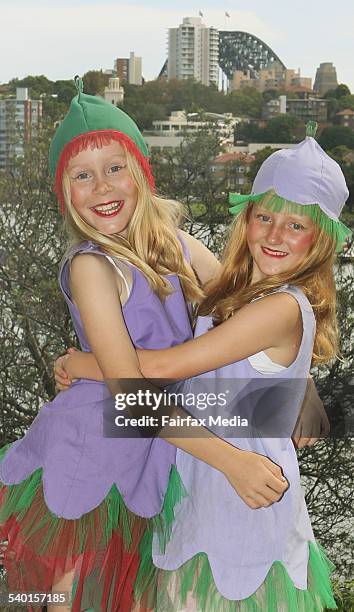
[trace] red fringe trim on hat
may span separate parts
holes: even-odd
[[[61,213],[64,214],[65,204],[62,188],[62,179],[63,173],[70,159],[82,151],[88,148],[100,148],[111,143],[112,140],[124,144],[129,153],[133,155],[138,161],[153,192],[155,191],[155,183],[150,166],[149,159],[145,157],[137,146],[125,133],[114,130],[98,130],[79,135],[66,144],[62,151],[57,165],[54,190],[59,200]]]

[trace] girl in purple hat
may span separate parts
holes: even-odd
[[[148,579],[143,558],[136,586],[136,594],[150,590],[151,605],[156,610],[213,612],[220,611],[305,612],[336,608],[329,577],[332,566],[314,537],[301,488],[296,453],[290,437],[304,396],[305,382],[312,364],[326,363],[338,353],[338,339],[335,312],[336,299],[333,266],[336,251],[350,231],[337,218],[348,195],[343,175],[338,165],[326,155],[311,136],[292,149],[275,153],[261,166],[250,196],[231,195],[232,211],[237,217],[225,250],[221,276],[209,284],[206,297],[200,306],[194,340],[161,351],[137,351],[144,376],[153,378],[187,379],[183,392],[196,396],[200,391],[223,389],[232,383],[232,398],[222,413],[219,405],[208,415],[210,430],[221,414],[225,416],[224,437],[242,453],[252,452],[270,459],[282,468],[290,486],[276,504],[263,496],[266,490],[250,493],[246,484],[258,475],[256,471],[247,474],[236,496],[227,479],[218,471],[182,451],[177,451],[177,467],[187,491],[177,508],[171,536],[163,552],[159,548],[158,533],[154,535],[152,546],[157,577]],[[239,425],[227,426],[228,418],[239,406],[250,425],[245,435]],[[266,388],[276,391],[280,384],[287,389],[280,402],[258,393]],[[189,410],[198,417],[198,406]]]
[[[166,539],[173,519],[174,507],[183,495],[183,487],[175,467],[176,448],[159,438],[102,438],[102,413],[112,400],[108,387],[100,381],[80,380],[43,407],[24,437],[1,451],[0,537],[8,542],[3,559],[10,590],[29,594],[22,602],[29,606],[47,603],[50,610],[130,610],[134,606],[133,589],[149,526],[159,530]],[[77,81],[78,93],[54,137],[50,148],[50,164],[71,242],[61,265],[59,282],[83,350],[93,352],[106,379],[143,379],[134,347],[149,349],[165,348],[191,339],[190,317],[185,300],[199,302],[202,295],[194,270],[186,257],[183,235],[176,231],[181,208],[176,203],[160,199],[154,192],[146,146],[136,125],[123,111],[95,97],[84,94],[81,81]],[[235,466],[239,453],[233,446],[220,439],[208,438],[204,440],[177,440],[175,444],[222,470],[236,489],[240,476]],[[287,486],[280,468],[264,457],[243,455],[239,464],[262,464],[264,472],[249,488],[267,487],[272,498],[278,499]],[[215,258],[201,245],[188,238],[194,264],[201,279],[205,281],[216,265]],[[63,593],[72,591],[71,601],[64,606]],[[146,610],[143,599],[134,609]],[[48,592],[46,602],[36,596]]]

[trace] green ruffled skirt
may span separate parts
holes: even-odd
[[[162,570],[155,568],[151,562],[152,548],[152,533],[147,531],[141,543],[140,550],[141,561],[135,588],[137,601],[142,595],[150,608],[156,612],[179,612],[183,611],[212,612],[320,612],[327,609],[332,610],[337,609],[331,585],[330,574],[335,568],[320,545],[309,542],[308,583],[306,591],[296,588],[282,563],[278,561],[273,564],[264,581],[252,595],[243,600],[228,600],[219,593],[215,585],[207,555],[203,553],[198,554],[176,570]]]

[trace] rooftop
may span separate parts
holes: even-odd
[[[350,109],[345,109],[335,114],[338,116],[351,115],[354,115],[354,111]]]

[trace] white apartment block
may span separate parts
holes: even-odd
[[[134,52],[130,52],[130,55],[128,63],[128,83],[135,85],[142,85],[142,58],[135,56]]]
[[[167,120],[157,120],[153,121],[153,129],[144,133],[144,138],[150,148],[162,150],[166,148],[171,149],[180,146],[186,134],[194,134],[203,128],[210,129],[212,124],[217,130],[220,138],[220,142],[223,148],[228,148],[234,144],[234,133],[236,126],[240,119],[235,117],[228,113],[224,114],[209,113],[205,113],[202,121],[195,112],[187,115],[184,111],[173,111]]]
[[[198,81],[207,86],[213,83],[218,87],[219,77],[219,67],[218,63],[219,53],[219,34],[217,29],[212,27],[208,28],[202,22],[201,18],[186,17],[178,28],[170,28],[168,34],[168,79],[182,79],[193,78]]]
[[[8,168],[11,155],[23,155],[23,141],[29,140],[32,134],[40,125],[42,114],[42,100],[30,100],[28,93],[28,88],[16,88],[16,98],[6,98],[0,100],[0,168]],[[16,133],[19,128],[21,135]]]

